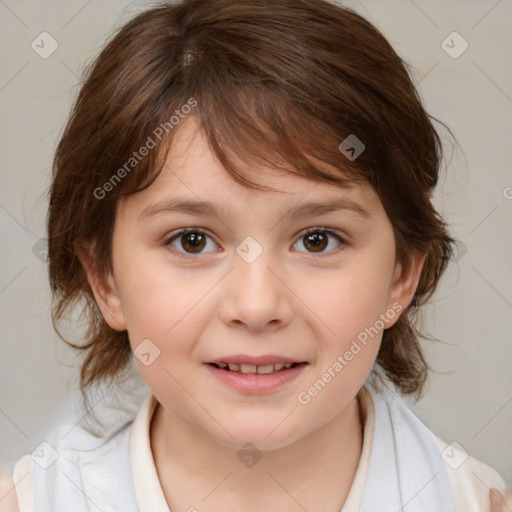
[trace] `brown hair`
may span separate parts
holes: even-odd
[[[82,299],[87,328],[85,345],[68,344],[87,352],[79,374],[82,394],[94,384],[115,381],[129,366],[131,354],[127,331],[114,331],[103,319],[75,250],[83,241],[95,241],[95,267],[104,275],[112,269],[111,242],[118,197],[147,188],[158,175],[178,127],[172,117],[195,116],[219,160],[234,180],[249,188],[267,191],[239,169],[233,156],[246,163],[257,163],[345,187],[359,181],[371,184],[379,196],[395,231],[397,260],[406,265],[412,250],[428,252],[414,300],[393,327],[384,331],[377,362],[403,393],[420,395],[429,369],[421,351],[416,316],[419,309],[432,295],[453,251],[445,224],[431,203],[431,193],[436,184],[442,157],[441,142],[409,76],[408,67],[374,26],[352,10],[320,0],[186,0],[179,3],[162,4],[138,15],[119,30],[90,67],[55,154],[47,224],[49,241],[49,276],[53,295],[52,320],[61,338],[57,325]],[[337,147],[352,133],[366,145],[364,151],[353,161]],[[141,158],[142,146],[151,147]]]

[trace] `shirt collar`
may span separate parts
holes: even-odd
[[[133,423],[130,435],[130,457],[133,483],[139,512],[152,512],[156,510],[160,512],[171,512],[164,495],[155,465],[150,442],[150,428],[152,417],[159,402],[151,392],[144,401]],[[357,395],[363,424],[363,443],[361,456],[352,485],[343,508],[341,512],[354,510],[358,510],[363,496],[374,432],[374,408],[371,395],[363,386]]]
[[[130,455],[132,475],[137,503],[140,512],[153,512],[157,510],[160,512],[171,512],[168,505],[163,492],[156,469],[150,443],[150,426],[152,417],[158,402],[155,396],[151,392],[144,401],[134,421],[130,435]]]

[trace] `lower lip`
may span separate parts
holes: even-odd
[[[307,363],[302,363],[292,368],[286,369],[270,374],[259,374],[255,373],[247,374],[243,374],[239,372],[226,371],[226,370],[217,368],[209,364],[206,365],[210,372],[219,380],[230,387],[240,391],[254,394],[270,392],[275,390],[287,383],[295,379],[300,375],[307,365]]]

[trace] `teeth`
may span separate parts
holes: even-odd
[[[246,364],[241,364],[240,371],[240,372],[245,374],[252,373],[256,373],[257,369],[258,368],[254,365]]]
[[[269,374],[273,372],[274,370],[274,366],[273,364],[269,364],[269,365],[262,366],[258,366],[257,369],[257,373],[260,374]]]
[[[245,374],[270,374],[279,371],[283,369],[289,369],[295,363],[278,363],[258,366],[249,364],[227,363],[217,363],[217,366],[222,369],[227,369],[228,367],[230,371],[239,372]]]

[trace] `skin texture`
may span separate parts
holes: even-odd
[[[368,186],[359,185],[346,189],[271,169],[260,169],[249,177],[280,190],[275,192],[249,190],[234,182],[216,161],[192,117],[181,124],[163,171],[150,188],[119,201],[113,239],[113,273],[102,277],[93,272],[89,250],[78,252],[103,315],[113,329],[127,330],[133,350],[147,338],[161,353],[148,367],[136,358],[139,372],[160,403],[151,426],[151,444],[163,491],[172,510],[187,510],[195,505],[201,512],[223,510],[300,510],[299,504],[308,510],[339,511],[348,493],[360,458],[363,425],[356,395],[370,373],[381,342],[382,330],[307,404],[300,403],[296,396],[310,387],[347,350],[360,333],[386,315],[386,329],[396,322],[400,314],[385,315],[394,307],[406,308],[415,293],[424,257],[415,253],[407,270],[396,264],[393,228],[376,193]],[[270,393],[255,395],[233,390],[212,376],[205,363],[217,357],[240,353],[252,355],[278,354],[309,363],[298,377]],[[209,215],[199,217],[173,212],[163,212],[141,220],[138,216],[151,204],[171,196],[213,202],[222,208],[221,218]],[[346,209],[314,217],[283,219],[283,214],[300,202],[323,202],[330,197],[352,200],[368,211],[368,218]],[[181,229],[192,227],[206,229],[208,237],[201,253],[183,257],[191,247],[179,236],[168,246],[165,242]],[[309,227],[337,229],[344,242],[329,234],[325,248],[316,253],[303,234]],[[250,264],[238,255],[236,248],[250,235],[264,251]],[[245,466],[237,457],[238,450],[251,441],[263,457],[252,467]]]
[[[501,490],[501,492],[496,489],[492,488],[489,493],[490,501],[490,512],[510,512],[512,509],[512,492],[505,490]]]

